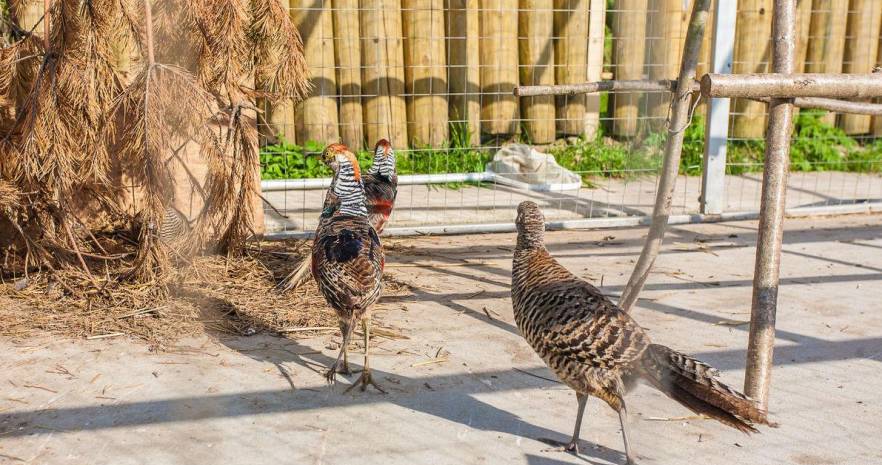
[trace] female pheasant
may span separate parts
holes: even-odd
[[[384,257],[382,246],[373,227],[369,224],[361,175],[355,156],[343,144],[332,144],[323,151],[323,161],[334,169],[336,173],[332,186],[332,192],[339,202],[336,208],[324,210],[313,244],[311,257],[312,273],[324,298],[337,314],[343,340],[339,355],[327,373],[328,382],[334,383],[338,370],[348,374],[347,358],[347,347],[356,324],[361,320],[364,334],[365,355],[363,372],[358,382],[349,388],[359,385],[363,391],[369,384],[384,392],[372,379],[369,363],[370,308],[380,296]]]
[[[382,232],[391,214],[397,194],[397,175],[395,165],[395,157],[390,143],[386,139],[382,139],[375,144],[373,163],[369,171],[363,178],[368,219],[378,234]],[[289,274],[276,288],[284,292],[297,287],[306,276],[306,272],[309,268],[309,261],[305,259],[298,269]],[[330,186],[323,205],[323,211],[331,211],[339,207],[339,201],[334,194],[333,186]]]
[[[536,203],[525,201],[518,206],[517,226],[518,234],[512,269],[512,300],[516,324],[530,345],[565,384],[576,391],[578,404],[575,430],[566,450],[577,453],[582,417],[588,395],[598,397],[619,413],[628,464],[634,463],[634,454],[630,447],[625,421],[626,411],[624,396],[641,378],[694,412],[706,415],[743,432],[757,432],[754,423],[770,425],[767,415],[754,401],[717,380],[718,371],[708,365],[662,345],[653,344],[640,326],[592,285],[580,279],[561,266],[544,247],[544,218]]]

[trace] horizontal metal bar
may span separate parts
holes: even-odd
[[[817,97],[830,98],[869,98],[882,96],[882,73],[860,74],[782,74],[769,73],[765,74],[707,74],[701,78],[701,92],[705,98],[754,98],[758,97],[775,98]]]
[[[394,227],[385,229],[383,235],[399,237],[406,236],[472,234],[487,233],[504,233],[517,231],[514,223],[488,223],[482,224],[438,225],[414,227]],[[594,229],[604,229],[643,226],[651,224],[651,216],[628,216],[624,217],[596,218],[550,221],[546,223],[547,230]],[[882,213],[882,202],[861,203],[812,207],[794,207],[786,210],[786,217],[824,216],[825,215]],[[718,215],[691,214],[671,215],[668,223],[674,225],[754,220],[759,217],[759,213],[755,211],[722,213]],[[265,234],[263,239],[272,240],[299,239],[310,239],[314,236],[314,231],[280,231]]]
[[[495,174],[490,172],[474,172],[468,173],[427,174],[415,175],[401,175],[398,179],[398,185],[412,185],[453,183],[464,182],[493,182],[495,179]],[[302,190],[325,189],[329,187],[331,182],[331,178],[310,178],[308,179],[295,179],[267,180],[261,181],[261,188],[263,192],[273,192],[293,190]]]

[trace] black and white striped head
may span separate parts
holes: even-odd
[[[322,156],[323,161],[336,172],[331,187],[340,202],[339,213],[355,216],[367,216],[367,211],[365,205],[364,189],[359,166],[356,157],[344,144],[331,144],[324,149]]]
[[[537,204],[531,201],[524,201],[519,204],[517,212],[516,224],[518,233],[517,243],[518,247],[527,247],[525,248],[539,247],[544,245],[545,218]]]
[[[389,141],[385,139],[381,139],[375,144],[373,163],[369,171],[372,174],[380,174],[390,179],[396,173],[395,168],[395,156]]]

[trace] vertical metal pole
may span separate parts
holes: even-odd
[[[764,171],[760,212],[750,329],[745,382],[745,393],[759,402],[763,408],[767,408],[772,365],[775,334],[775,324],[784,215],[793,111],[792,99],[772,99],[770,103],[766,139]],[[773,44],[773,73],[789,74],[793,72],[795,55],[795,44],[796,0],[775,0],[772,38]]]
[[[708,101],[708,119],[705,131],[706,139],[702,179],[701,212],[705,214],[722,214],[725,206],[725,175],[729,122],[730,98],[719,98]],[[716,0],[712,41],[713,49],[710,68],[712,73],[723,74],[730,74],[732,69],[737,9],[737,2]]]

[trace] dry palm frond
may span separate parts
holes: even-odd
[[[259,153],[257,149],[258,137],[255,119],[243,113],[244,108],[240,106],[235,106],[229,115],[230,123],[228,127],[233,159],[233,164],[236,168],[238,195],[233,204],[233,212],[228,224],[221,236],[218,246],[221,251],[228,254],[243,250],[247,239],[253,234],[254,228],[253,208],[250,201],[255,198],[259,192],[260,172],[260,166]]]
[[[0,179],[0,217],[6,209],[16,208],[20,206],[20,193],[16,187],[11,183]]]
[[[138,252],[132,273],[135,278],[144,281],[152,281],[160,275],[157,271],[167,270],[169,261],[168,252],[157,236],[173,193],[173,177],[165,162],[174,147],[200,133],[210,113],[209,104],[211,97],[193,78],[187,71],[177,67],[162,65],[152,65],[145,68],[119,98],[112,109],[112,113],[125,112],[126,116],[119,131],[121,142],[118,148],[118,156],[132,163],[138,171],[132,174],[143,183],[144,207],[141,213],[143,221],[149,227],[141,228]]]
[[[200,38],[197,27],[193,20],[190,2],[183,0],[157,0],[154,4],[152,10],[155,53],[158,62],[166,64],[173,64],[196,73],[195,63],[199,62]],[[142,50],[146,48],[145,32],[142,24],[138,42]]]
[[[30,92],[41,64],[44,52],[42,40],[33,35],[29,35],[6,48],[0,49],[0,96],[4,96],[18,108],[22,105]]]
[[[200,55],[198,76],[206,87],[229,102],[239,101],[243,94],[241,85],[243,77],[249,73],[252,65],[251,52],[251,44],[248,40],[248,27],[250,23],[249,10],[243,0],[197,0],[193,2],[192,15],[193,21],[201,32],[203,49]]]
[[[254,69],[258,90],[264,98],[273,101],[288,99],[299,101],[309,93],[310,87],[301,37],[291,18],[287,8],[276,0],[251,0],[252,20],[250,36],[254,54]]]

